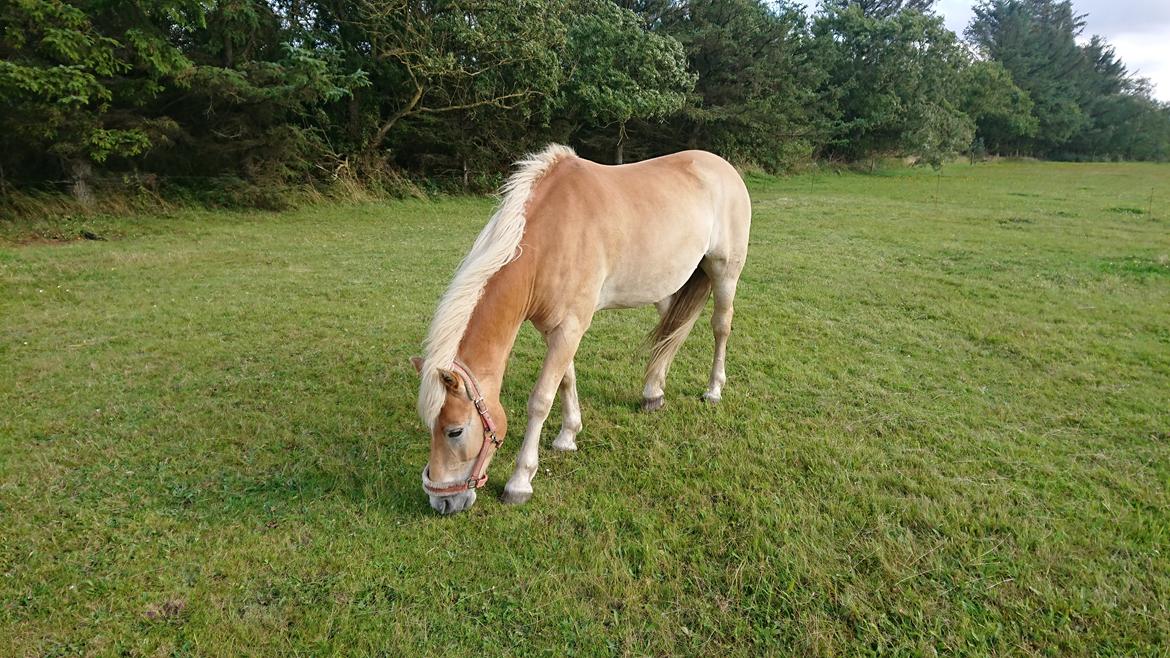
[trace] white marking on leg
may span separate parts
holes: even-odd
[[[559,434],[552,444],[554,449],[564,451],[574,451],[578,449],[575,438],[582,428],[581,414],[576,386],[575,367],[571,361],[560,384],[560,390],[563,412],[562,426]]]
[[[645,381],[642,395],[643,399],[643,409],[650,410],[660,408],[664,402],[664,387],[668,363],[664,363],[653,371],[648,373]],[[660,318],[666,314],[675,295],[671,295],[656,303],[655,306]]]
[[[737,283],[735,279],[726,278],[715,282],[714,287],[714,309],[711,321],[715,342],[714,358],[707,391],[703,395],[704,400],[711,402],[718,402],[721,398],[722,389],[726,382],[725,364],[727,343],[731,331],[733,312],[733,302]]]

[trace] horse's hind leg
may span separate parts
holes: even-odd
[[[575,367],[571,361],[561,381],[559,390],[561,398],[563,417],[560,433],[551,446],[556,450],[565,451],[574,451],[578,449],[574,438],[582,428],[581,413],[576,386]]]
[[[647,371],[645,378],[643,393],[643,400],[641,405],[642,411],[655,411],[665,406],[664,388],[666,373],[670,365],[669,361],[664,361]],[[656,303],[655,306],[661,320],[666,314],[675,295],[671,295]]]
[[[703,400],[713,403],[720,401],[722,389],[726,382],[725,364],[727,343],[731,332],[733,312],[733,304],[742,263],[737,264],[727,261],[717,261],[705,265],[707,270],[713,281],[714,308],[711,321],[715,342],[714,358],[707,391],[702,396]]]
[[[654,304],[656,309],[659,314],[660,318],[666,314],[675,295],[671,295]]]

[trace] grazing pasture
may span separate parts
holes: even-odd
[[[24,228],[3,224],[0,274],[0,655],[548,655],[665,654],[1156,655],[1170,643],[1170,166],[1005,163],[862,175],[812,174],[780,179],[748,178],[755,206],[751,248],[740,286],[723,403],[700,403],[712,355],[711,331],[702,319],[673,366],[663,412],[637,413],[652,309],[599,313],[575,360],[585,426],[573,455],[547,450],[560,420],[554,407],[530,504],[512,508],[496,500],[512,467],[527,395],[544,351],[534,330],[523,330],[504,386],[512,428],[477,506],[449,518],[433,513],[419,484],[429,445],[415,413],[416,374],[410,364],[452,271],[493,208],[485,198],[314,207],[287,213],[178,212],[164,217],[92,220],[62,230],[106,236],[107,241],[21,243]]]

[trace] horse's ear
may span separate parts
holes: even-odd
[[[439,375],[443,383],[448,390],[453,393],[458,393],[460,389],[460,380],[457,374],[450,370],[442,369],[438,369]]]
[[[416,371],[416,374],[421,374],[421,370],[423,363],[423,359],[418,356],[410,356],[410,361]]]

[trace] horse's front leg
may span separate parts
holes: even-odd
[[[538,469],[538,449],[542,427],[549,414],[557,389],[569,369],[585,328],[585,323],[574,320],[568,320],[545,334],[548,350],[542,368],[528,402],[528,418],[523,440],[516,461],[515,469],[504,490],[503,499],[506,503],[521,504],[530,499],[533,491],[531,483]]]
[[[556,450],[563,451],[577,451],[575,438],[582,428],[581,414],[576,385],[575,368],[571,361],[560,384],[560,394],[563,416],[561,429],[559,434],[551,446]]]

